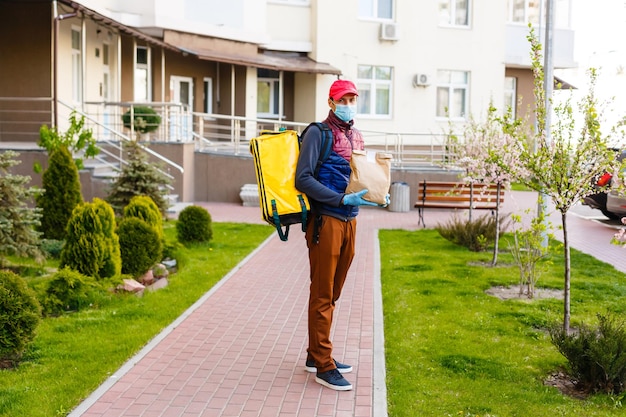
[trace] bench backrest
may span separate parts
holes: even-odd
[[[492,202],[495,204],[497,200],[498,190],[497,184],[467,184],[459,182],[427,181],[420,181],[419,185],[418,200],[422,202],[430,201],[451,202],[467,202],[471,201],[478,202]],[[504,187],[500,186],[500,203],[504,202]]]

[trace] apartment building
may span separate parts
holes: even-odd
[[[502,109],[510,105],[522,116],[532,104],[532,79],[527,24],[533,24],[539,37],[546,31],[542,24],[546,0],[341,0],[176,0],[80,0],[0,0],[0,142],[35,143],[41,124],[56,125],[62,130],[72,109],[86,114],[98,138],[114,142],[133,136],[120,122],[121,114],[137,103],[147,103],[161,114],[162,122],[151,148],[176,144],[180,149],[162,148],[183,200],[234,198],[231,190],[228,195],[207,191],[207,184],[198,185],[199,178],[225,178],[202,167],[216,164],[197,152],[223,142],[242,146],[237,153],[246,156],[245,141],[271,125],[297,126],[326,117],[328,85],[337,77],[353,79],[361,92],[357,120],[370,145],[442,146],[450,127],[459,128],[471,117],[483,117],[490,103]],[[570,28],[572,0],[554,0],[554,68],[574,68],[574,31]]]

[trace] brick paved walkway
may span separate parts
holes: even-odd
[[[122,367],[71,413],[70,417],[154,417],[159,416],[248,417],[310,417],[383,417],[387,415],[384,361],[384,342],[379,274],[378,229],[417,229],[417,212],[395,213],[382,209],[365,208],[358,218],[357,254],[335,313],[335,325],[332,338],[337,359],[354,365],[355,371],[347,376],[355,388],[351,391],[337,393],[314,382],[314,375],[304,372],[307,339],[306,310],[308,295],[308,263],[303,233],[292,229],[288,243],[280,241],[275,233],[232,271],[215,287]],[[625,250],[608,244],[615,230],[600,222],[601,214],[585,207],[576,207],[577,215],[568,216],[572,246],[626,271]],[[232,221],[262,223],[259,208],[221,203],[196,203],[208,208],[214,221]],[[534,193],[513,192],[507,195],[503,212],[522,212],[536,204]],[[425,213],[426,226],[431,227],[451,216],[449,211],[431,210]],[[553,215],[553,221],[560,225],[560,217]]]

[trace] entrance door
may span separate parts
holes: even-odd
[[[190,77],[172,76],[170,82],[170,101],[181,106],[170,106],[170,138],[174,140],[183,141],[191,140],[192,124],[192,119],[191,115],[193,110],[193,79]]]

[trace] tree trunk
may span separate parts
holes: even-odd
[[[564,310],[563,329],[565,334],[569,334],[570,322],[570,283],[571,279],[570,256],[570,249],[568,239],[568,235],[566,217],[566,212],[562,212],[561,215],[562,219],[563,239],[563,245],[565,265],[564,278]]]
[[[495,231],[495,235],[494,248],[493,253],[492,266],[496,266],[498,257],[499,237],[499,229],[500,225],[499,220],[500,196],[501,186],[502,186],[501,182],[498,182],[497,185],[496,208],[495,213],[496,218],[495,221],[496,230]]]

